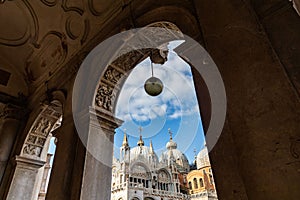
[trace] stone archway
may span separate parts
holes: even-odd
[[[81,96],[76,89],[81,89],[83,85],[86,86],[85,92],[84,99],[73,99],[73,113],[77,130],[87,150],[85,165],[81,198],[89,199],[91,195],[103,198],[110,198],[111,172],[112,147],[113,141],[114,129],[120,126],[121,121],[115,118],[114,113],[114,109],[119,92],[124,81],[132,69],[140,62],[150,55],[153,62],[162,63],[165,61],[165,53],[162,45],[170,41],[178,39],[182,37],[181,33],[175,25],[167,22],[159,22],[161,23],[152,24],[153,28],[153,32],[146,33],[143,29],[139,29],[138,32],[133,35],[129,32],[118,37],[120,43],[116,47],[116,49],[108,49],[110,56],[106,58],[108,64],[102,64],[103,58],[93,57],[104,50],[93,50],[90,54],[91,61],[88,56],[80,69],[87,67],[88,75],[83,70],[83,75],[79,72],[79,78],[77,77],[75,83],[73,97]],[[157,26],[163,26],[160,37],[152,38],[155,33],[155,28],[157,31]],[[106,69],[101,73],[97,72],[92,69],[96,65]],[[94,179],[100,174],[104,173],[108,175],[101,181]],[[85,85],[80,81],[85,80],[86,76],[92,80],[96,77],[96,81],[90,81]],[[87,91],[91,91],[96,87],[96,93],[92,92],[90,95]],[[102,185],[103,190],[99,191],[98,185]],[[88,105],[90,110],[83,109]],[[76,107],[79,103],[81,107]],[[103,189],[104,185],[107,189]]]
[[[110,198],[110,188],[111,160],[114,129],[118,127],[122,122],[114,117],[114,111],[120,90],[124,81],[132,69],[140,62],[149,56],[154,63],[164,63],[166,59],[165,56],[165,44],[171,41],[181,39],[185,39],[183,49],[179,49],[180,55],[189,62],[198,50],[204,55],[197,55],[198,66],[202,65],[203,56],[209,58],[209,63],[214,63],[207,53],[198,43],[193,45],[192,39],[183,35],[177,26],[169,22],[157,22],[143,28],[122,33],[108,39],[102,43],[91,52],[84,61],[76,77],[73,95],[73,114],[77,130],[80,137],[87,150],[82,188],[81,198],[88,199],[93,195],[106,198]],[[103,173],[108,174],[100,182],[96,178]],[[107,188],[99,192],[98,185],[106,186]],[[218,73],[216,69],[213,73]],[[94,88],[98,89],[94,93]],[[89,82],[86,81],[88,76]]]
[[[53,92],[53,98],[58,97],[59,100],[55,99],[48,103],[49,104],[44,103],[38,108],[39,112],[34,121],[30,126],[30,127],[20,153],[15,159],[16,164],[14,174],[11,181],[10,187],[8,191],[6,199],[10,199],[14,200],[21,199],[37,199],[38,195],[42,182],[43,170],[41,170],[46,162],[47,156],[50,140],[52,136],[50,133],[59,127],[62,116],[63,102],[60,101],[63,94],[60,92]]]

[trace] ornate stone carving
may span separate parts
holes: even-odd
[[[37,143],[37,145],[43,146],[45,143],[46,139],[42,138],[38,138]]]
[[[27,143],[35,144],[37,137],[38,136],[29,135],[29,137],[27,141],[29,142]]]
[[[144,56],[144,54],[139,51],[131,51],[125,54],[120,55],[120,57],[113,62],[112,65],[113,66],[115,66],[125,71],[126,72],[133,68],[137,62],[143,58]]]
[[[112,83],[117,84],[124,74],[113,68],[114,67],[109,66],[107,70],[105,71],[104,78]]]
[[[36,126],[34,126],[34,127],[32,131],[32,132],[40,134],[38,133],[40,133],[44,135],[48,135],[47,134],[51,129],[52,125],[50,121],[44,118],[41,118],[40,121],[39,120]]]
[[[49,0],[41,0],[42,3],[50,7],[52,7],[56,5],[58,1],[59,0],[51,0],[53,1]]]
[[[40,147],[33,145],[29,144],[25,144],[24,148],[23,149],[23,153],[28,155],[35,156],[39,157],[41,154],[41,147]]]
[[[41,112],[34,123],[26,139],[24,144],[22,153],[25,155],[31,156],[35,156],[40,157],[46,141],[49,135],[49,134],[60,120],[59,120],[62,114],[62,112],[61,108],[58,108],[56,104],[51,104],[49,105],[42,105]]]
[[[112,107],[115,100],[116,96],[115,92],[113,88],[103,84],[100,84],[99,88],[98,88],[95,101],[97,106],[105,109],[109,111],[112,111],[113,107]]]
[[[164,171],[160,171],[158,175],[158,181],[161,182],[169,182],[170,180],[170,179],[169,175],[165,172]]]

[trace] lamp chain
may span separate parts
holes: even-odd
[[[152,78],[154,76],[153,73],[153,64],[151,60],[151,66]]]

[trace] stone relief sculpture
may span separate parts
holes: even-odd
[[[23,147],[22,152],[25,155],[40,157],[43,150],[48,137],[52,129],[56,124],[59,120],[59,119],[62,115],[61,110],[52,105],[44,105],[42,106],[40,115],[37,117],[37,121],[33,124],[33,127],[29,133],[26,139]]]
[[[46,126],[50,124],[47,124],[47,119],[43,118],[41,118],[41,119],[33,129],[33,131],[31,132],[39,133],[43,132],[47,127]]]
[[[41,147],[33,146],[35,145],[26,144],[23,150],[23,153],[29,155],[36,156],[40,156],[41,152]]]
[[[47,134],[51,131],[52,125],[50,121],[48,121],[47,120],[46,125],[43,129],[42,131],[43,135],[49,135]]]
[[[112,111],[112,105],[116,96],[114,93],[113,88],[110,87],[105,85],[100,85],[100,87],[98,89],[95,101],[96,101],[96,105],[105,109],[109,111]]]

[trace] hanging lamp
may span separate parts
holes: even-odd
[[[154,78],[153,69],[153,64],[150,58],[151,66],[151,68],[152,76],[148,79],[145,81],[144,88],[147,94],[149,94],[151,96],[157,96],[162,92],[163,88],[163,84],[161,80],[159,78],[155,77]]]

